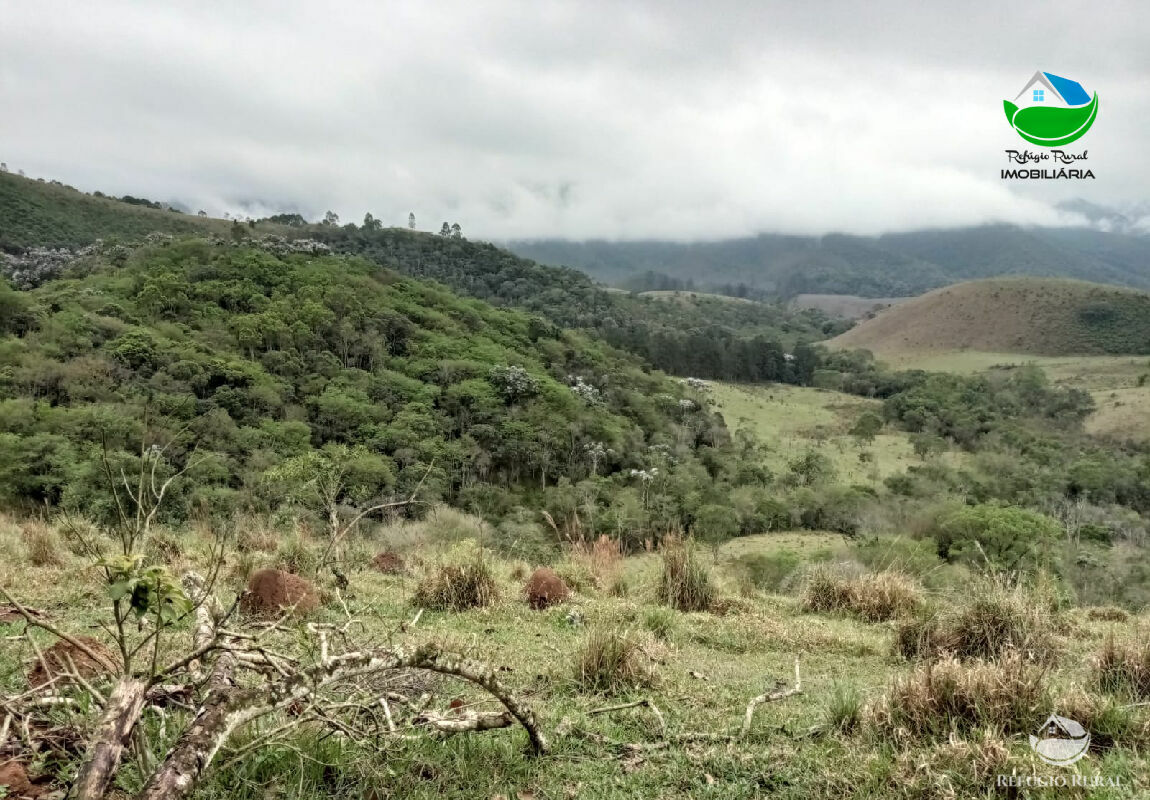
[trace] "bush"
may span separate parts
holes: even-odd
[[[1033,729],[1051,706],[1045,682],[1046,671],[1015,653],[996,663],[980,662],[965,664],[954,658],[920,666],[908,675],[894,681],[887,694],[870,712],[869,716],[879,730],[896,738],[905,736],[941,740],[948,739],[955,730],[966,735],[980,729],[1019,731]]]
[[[601,535],[592,542],[580,542],[573,544],[567,558],[556,567],[556,572],[570,587],[579,592],[608,589],[618,583],[622,567],[623,555],[619,542],[605,535]]]
[[[600,692],[608,694],[651,685],[654,677],[646,663],[646,657],[633,633],[609,627],[595,627],[588,631],[577,657],[575,676],[576,683],[583,691]]]
[[[1106,622],[1119,622],[1123,623],[1129,621],[1129,613],[1123,609],[1115,606],[1090,607],[1086,611],[1087,618],[1093,621]]]
[[[896,652],[909,659],[937,659],[949,656],[965,659],[996,660],[1016,652],[1030,660],[1044,662],[1053,660],[1057,654],[1057,643],[1054,635],[1058,623],[1048,604],[1035,593],[1018,586],[1011,587],[999,581],[971,587],[968,602],[951,604],[938,614],[921,616],[903,623],[896,632]]]
[[[463,610],[490,605],[498,599],[498,586],[482,549],[473,544],[465,544],[454,551],[448,563],[439,564],[426,573],[416,588],[411,603],[417,606],[438,610]]]
[[[314,576],[319,567],[319,557],[300,535],[296,535],[284,541],[275,553],[274,560],[278,569],[297,575],[309,575]]]
[[[921,591],[916,583],[904,575],[890,571],[851,577],[832,567],[819,567],[810,572],[805,585],[802,603],[804,610],[816,612],[847,612],[867,622],[884,621],[914,613],[922,604]]]
[[[1061,528],[1055,520],[1042,514],[1017,507],[985,504],[963,508],[942,518],[933,534],[942,556],[950,561],[974,561],[980,564],[986,563],[995,570],[1022,571],[1033,570],[1051,564],[1053,548],[1061,533]]]
[[[663,570],[659,586],[659,600],[665,604],[681,611],[703,611],[710,608],[715,598],[715,591],[709,572],[690,544],[673,537],[668,537],[664,540],[662,552]]]
[[[1102,691],[1129,696],[1132,700],[1141,701],[1150,699],[1150,641],[1143,637],[1119,642],[1112,632],[1107,638],[1093,661],[1093,680]]]
[[[548,568],[540,567],[533,572],[524,587],[523,592],[528,605],[533,609],[541,610],[565,601],[569,594],[568,587],[554,571]]]

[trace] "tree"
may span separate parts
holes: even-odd
[[[868,411],[859,417],[854,426],[850,429],[850,434],[862,442],[871,443],[883,427],[883,419],[873,412]]]
[[[451,227],[451,236],[457,239],[462,238],[461,227],[458,223],[453,223]]]
[[[368,231],[378,231],[383,229],[382,221],[376,218],[369,212],[365,214],[363,225],[363,230]]]
[[[416,218],[414,212],[410,212],[408,218],[408,226],[410,230],[415,230],[416,226]]]
[[[207,217],[207,214],[205,210],[202,209],[197,212],[197,216],[202,217]]]
[[[449,224],[445,221],[442,226],[438,234],[443,237],[449,237],[451,234],[451,229]]]
[[[1018,507],[982,504],[963,508],[944,517],[934,532],[940,555],[950,561],[966,561],[1004,571],[1029,570],[1049,566],[1054,546],[1063,531],[1057,521],[1045,515]]]
[[[338,227],[340,223],[339,215],[329,209],[325,214],[321,223],[322,225],[330,227]]]
[[[0,172],[5,173],[7,173],[9,170],[6,162],[0,162]]]

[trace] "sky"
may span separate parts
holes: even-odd
[[[410,211],[422,230],[458,221],[466,235],[479,238],[716,239],[764,232],[865,234],[999,221],[1043,225],[1076,224],[1083,219],[1053,207],[1070,197],[1120,207],[1146,203],[1150,166],[1145,143],[1150,108],[1150,4],[1133,2],[814,2],[471,0],[467,2],[169,2],[0,0],[0,159],[32,176],[60,180],[81,189],[175,201],[215,216],[295,211],[315,219],[331,208],[347,223],[369,212],[388,225],[405,225]],[[1006,148],[1032,149],[1011,130],[1002,107],[1040,69],[1076,80],[1101,99],[1094,128],[1066,150],[1086,153],[1094,181],[1002,181]]]

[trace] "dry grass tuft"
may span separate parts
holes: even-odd
[[[575,680],[581,690],[609,694],[652,685],[654,676],[647,663],[647,658],[634,634],[611,627],[599,626],[590,629],[577,656]]]
[[[610,588],[620,579],[623,563],[623,556],[620,544],[609,537],[603,535],[591,542],[578,542],[573,544],[565,562],[556,568],[557,573],[576,591],[586,591],[592,589],[599,591]]]
[[[1031,661],[1049,663],[1057,657],[1059,649],[1055,634],[1059,625],[1056,612],[1020,587],[1012,587],[996,582],[975,589],[969,602],[951,604],[935,615],[924,615],[905,622],[898,629],[895,642],[896,652],[907,659],[929,660],[952,656],[962,659],[994,660],[1016,652]]]
[[[662,551],[663,568],[658,591],[659,599],[664,604],[682,611],[704,611],[710,609],[716,598],[715,588],[708,569],[689,542],[684,542],[676,537],[668,537],[663,540]]]
[[[1095,685],[1103,691],[1127,696],[1136,701],[1150,700],[1150,640],[1144,635],[1119,641],[1111,632],[1092,661],[1092,675]]]
[[[541,566],[532,573],[523,590],[524,596],[529,606],[534,609],[541,610],[564,602],[570,594],[568,588],[561,578],[552,570]]]
[[[911,578],[891,570],[851,578],[832,568],[823,567],[812,570],[806,581],[803,598],[803,608],[808,611],[821,612],[848,612],[865,621],[872,622],[884,621],[912,614],[922,606],[922,591]]]
[[[59,567],[64,565],[66,550],[53,528],[43,521],[30,521],[23,524],[22,529],[23,542],[29,561],[35,566],[52,566]]]
[[[482,549],[478,547],[463,547],[456,550],[452,560],[433,567],[420,580],[411,601],[414,605],[435,610],[463,610],[491,605],[498,600],[499,592],[495,577]]]
[[[1101,622],[1119,622],[1124,623],[1129,621],[1130,616],[1128,612],[1121,608],[1116,606],[1096,606],[1086,609],[1086,615],[1089,620]]]
[[[897,739],[910,738],[945,740],[954,732],[965,734],[982,729],[1021,731],[1033,729],[1049,711],[1050,699],[1046,684],[1046,669],[1026,660],[1019,653],[1010,653],[997,662],[964,663],[952,657],[920,666],[904,677],[895,680],[884,697],[867,711],[869,718],[878,730]]]

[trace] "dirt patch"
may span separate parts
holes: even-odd
[[[561,603],[566,600],[569,595],[569,590],[565,582],[552,570],[548,568],[540,567],[531,574],[524,588],[524,595],[531,608],[539,610]]]
[[[406,563],[402,556],[393,551],[385,551],[376,555],[372,560],[373,567],[378,571],[384,574],[391,575],[396,575],[403,574],[406,570]]]
[[[287,609],[292,609],[294,614],[303,615],[313,611],[319,606],[319,596],[315,586],[309,581],[297,575],[274,569],[262,569],[253,574],[249,580],[248,591],[241,604],[245,611],[255,614],[277,614]]]
[[[97,658],[94,658],[68,641],[60,640],[42,652],[43,659],[37,659],[28,673],[28,682],[31,687],[37,687],[46,684],[58,675],[71,671],[72,665],[83,678],[109,674],[113,671],[117,659],[106,646],[94,638],[86,636],[79,636],[75,639],[83,644]]]

